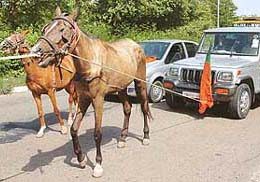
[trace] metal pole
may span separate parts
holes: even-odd
[[[219,29],[220,23],[220,0],[217,0],[217,26]]]

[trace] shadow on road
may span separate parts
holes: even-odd
[[[19,140],[20,140],[27,135],[34,133],[35,135],[39,128],[39,122],[38,118],[36,118],[31,121],[25,122],[10,122],[4,123],[0,125],[0,133],[1,131],[0,140],[0,144],[11,143],[15,142]],[[54,113],[47,113],[49,114],[45,114],[45,119],[47,123],[48,127],[49,126],[56,124],[57,124],[57,122],[56,117]],[[62,119],[63,118],[67,118],[68,116],[68,112],[61,112]],[[49,128],[45,131],[47,132],[50,130],[56,131],[50,128]]]
[[[38,118],[36,118],[31,121],[21,122],[7,122],[0,124],[0,145],[3,144],[8,143],[12,143],[16,142],[20,140],[24,137],[33,133],[35,135],[39,128],[39,122]],[[49,113],[45,114],[45,119],[47,123],[48,128],[47,128],[46,132],[50,131],[59,132],[59,131],[54,129],[50,126],[57,124],[58,124],[58,122],[54,113]],[[112,109],[118,105],[113,104],[109,104],[104,106],[104,111],[107,111]],[[67,120],[68,116],[68,112],[61,112],[61,115],[64,120]],[[93,113],[95,111],[91,110],[90,110],[85,114],[85,118],[86,117]]]
[[[42,167],[47,166],[56,158],[61,157],[66,157],[64,161],[67,164],[73,167],[79,167],[78,163],[74,163],[72,162],[72,158],[77,156],[74,155],[72,141],[68,142],[62,146],[53,150],[45,152],[42,152],[41,149],[38,149],[37,154],[31,157],[29,162],[22,169],[22,171],[29,172],[36,171],[34,170],[38,169],[42,172]],[[88,129],[85,134],[79,136],[80,144],[81,144],[82,152],[86,154],[92,149],[95,148],[95,145],[93,137],[94,130],[92,129]],[[102,146],[112,141],[113,137],[117,139],[120,134],[122,128],[106,126],[102,128],[103,132]],[[129,133],[129,137],[136,138],[136,139],[141,140],[140,136],[136,135],[132,133]],[[87,165],[92,168],[94,167],[94,163],[87,157],[88,160]]]
[[[198,104],[194,103],[187,103],[184,105],[183,105],[178,108],[174,109],[170,108],[163,100],[163,102],[157,103],[153,103],[151,107],[159,109],[170,112],[174,112],[183,114],[188,115],[194,118],[195,119],[203,119],[204,117],[208,117],[225,118],[229,118],[229,116],[227,112],[227,106],[222,104],[216,105],[215,105],[210,109],[209,109],[203,114],[202,115],[198,113]]]
[[[174,112],[183,114],[188,115],[194,118],[195,119],[202,119],[205,117],[212,117],[225,118],[229,118],[229,116],[227,112],[227,105],[222,104],[214,105],[214,107],[210,109],[207,110],[205,114],[201,115],[198,112],[198,104],[196,103],[186,103],[186,104],[179,107],[180,108],[173,109],[166,105],[165,101],[162,101],[158,103],[151,103],[151,107],[159,109],[170,112]],[[120,103],[120,101],[117,95],[109,95],[107,96],[106,97],[106,101],[111,102]],[[140,103],[137,97],[130,97],[131,102],[134,104],[138,104]]]

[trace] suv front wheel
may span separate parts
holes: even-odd
[[[244,119],[247,115],[250,109],[252,101],[252,95],[250,87],[249,88],[248,84],[242,83],[244,84],[239,85],[233,98],[230,102],[229,105],[229,110],[232,118],[239,119]]]

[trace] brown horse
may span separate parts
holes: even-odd
[[[67,127],[64,126],[64,122],[62,118],[59,110],[57,104],[56,95],[55,97],[56,90],[58,91],[64,89],[69,93],[69,109],[68,124],[71,125],[73,121],[72,116],[72,109],[73,101],[76,105],[77,101],[77,95],[75,89],[75,85],[72,79],[75,74],[75,68],[71,56],[66,56],[61,64],[60,68],[52,66],[48,66],[47,68],[42,68],[38,66],[38,61],[34,58],[25,58],[21,59],[24,69],[26,73],[26,83],[32,94],[37,106],[40,124],[40,128],[36,136],[41,138],[44,134],[44,131],[46,127],[42,105],[41,96],[43,94],[47,94],[51,100],[55,114],[61,126],[61,133],[66,135],[67,131]],[[23,31],[22,33],[17,33],[13,34],[7,38],[2,42],[0,47],[4,52],[13,54],[17,52],[20,54],[25,54],[30,52],[28,45],[24,42],[27,31]]]
[[[79,110],[71,128],[71,134],[73,141],[74,151],[77,156],[78,161],[83,168],[86,164],[86,156],[82,153],[78,137],[78,132],[82,119],[85,114],[88,107],[92,103],[95,113],[95,124],[94,137],[96,144],[96,165],[93,174],[94,177],[100,177],[104,171],[101,166],[102,158],[100,146],[102,137],[102,132],[101,130],[103,111],[104,98],[107,93],[115,92],[119,92],[119,96],[123,103],[124,117],[124,122],[118,147],[124,147],[128,133],[129,119],[132,105],[127,95],[126,88],[134,79],[137,93],[141,102],[141,106],[144,118],[144,134],[143,145],[149,145],[149,133],[148,118],[152,117],[149,109],[148,100],[145,83],[140,81],[140,79],[146,80],[146,66],[144,53],[140,45],[131,40],[122,40],[111,43],[105,42],[99,39],[93,38],[83,33],[78,27],[75,21],[78,15],[78,9],[69,15],[67,14],[61,14],[59,7],[56,10],[56,16],[51,23],[45,26],[44,31],[44,35],[39,39],[37,44],[32,48],[32,52],[40,55],[42,59],[40,59],[40,65],[58,64],[57,63],[65,50],[86,60],[74,58],[74,64],[76,68],[77,76],[79,81],[76,85],[76,89],[79,97]],[[97,65],[103,65],[136,77],[137,79],[120,74],[117,72]]]

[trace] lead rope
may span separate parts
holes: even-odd
[[[197,102],[201,102],[199,101],[201,100],[193,98],[182,94],[166,88],[156,85],[147,81],[134,76],[120,71],[107,66],[92,62],[86,59],[70,53],[68,52],[64,53],[68,55],[69,55],[75,58],[85,61],[89,63],[100,67],[103,68],[116,72],[122,75],[125,75],[126,76],[142,82],[143,82],[152,86],[163,90],[171,93],[177,95],[184,97]]]
[[[198,99],[193,98],[182,94],[166,88],[162,87],[159,86],[141,79],[134,76],[120,71],[107,66],[92,62],[86,59],[75,55],[68,52],[64,52],[64,54],[66,54],[78,59],[85,61],[89,63],[100,67],[103,68],[113,71],[118,73],[129,77],[140,81],[150,85],[168,92],[179,96],[184,97],[189,99],[200,103],[201,101]],[[40,57],[36,54],[29,54],[27,55],[11,56],[5,57],[1,57],[0,60],[18,59],[32,57]],[[54,81],[56,86],[56,80],[54,80],[53,79],[53,83]],[[53,76],[54,78],[55,79],[55,73]],[[70,70],[66,69],[64,69],[68,71]]]

